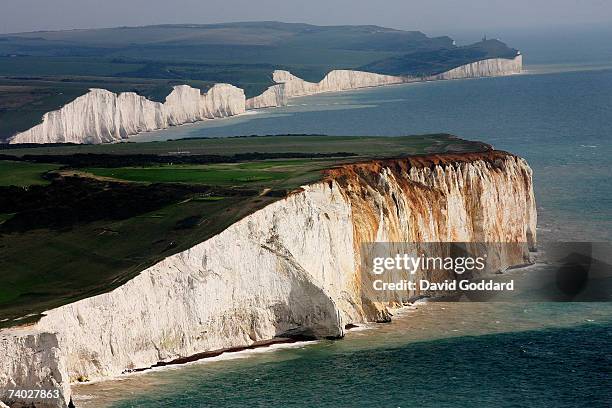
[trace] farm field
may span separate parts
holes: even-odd
[[[52,164],[29,163],[12,161],[0,161],[0,186],[15,186],[24,187],[34,185],[48,184],[50,182],[44,179],[43,175],[49,171],[55,170],[60,166]]]

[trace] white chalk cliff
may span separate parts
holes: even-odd
[[[242,89],[226,84],[216,84],[205,93],[186,85],[176,86],[163,103],[155,102],[130,91],[118,94],[102,89],[92,89],[86,94],[75,99],[58,110],[46,113],[40,124],[11,138],[10,143],[59,143],[63,142],[84,143],[105,143],[119,141],[136,134],[203,120],[225,117],[243,113],[245,109],[245,97]]]
[[[0,400],[12,404],[4,390],[13,387],[27,388],[54,387],[61,389],[63,398],[47,406],[64,406],[71,398],[69,382],[106,377],[201,352],[248,345],[277,336],[302,335],[317,337],[342,337],[346,324],[390,319],[388,308],[419,294],[406,292],[389,302],[364,289],[359,263],[362,243],[380,241],[413,242],[440,241],[521,242],[526,243],[518,253],[499,253],[498,262],[501,267],[524,263],[528,256],[527,248],[535,245],[536,214],[531,170],[524,160],[506,153],[492,152],[446,155],[348,165],[329,170],[322,181],[308,186],[242,219],[212,238],[165,259],[114,290],[48,311],[40,321],[31,326],[0,330]]]
[[[287,71],[277,70],[273,72],[273,81],[284,84],[284,90],[288,98],[315,94],[327,92],[333,92],[347,90],[396,84],[406,82],[407,78],[360,71],[348,70],[334,70],[330,72],[318,83],[307,82],[293,75]]]
[[[12,137],[8,143],[107,143],[120,141],[140,133],[203,120],[227,117],[242,113],[246,110],[285,106],[290,98],[315,94],[389,85],[427,80],[440,80],[508,75],[522,72],[522,56],[518,55],[513,59],[496,58],[479,61],[458,67],[443,73],[424,78],[405,76],[393,76],[353,70],[333,70],[317,83],[309,82],[299,78],[287,71],[277,70],[273,72],[273,79],[275,83],[258,96],[246,99],[242,89],[226,84],[215,84],[206,94],[186,85],[176,86],[163,103],[155,102],[130,91],[118,94],[102,89],[93,89],[57,110],[45,114],[41,123]]]
[[[280,83],[269,87],[261,94],[257,96],[250,98],[246,100],[246,110],[257,109],[272,107],[278,107],[287,105],[288,99],[287,95],[284,88],[284,84]]]
[[[331,71],[320,81],[316,83],[306,81],[284,70],[275,70],[273,73],[273,80],[276,84],[271,86],[260,95],[247,99],[246,104],[246,109],[254,109],[285,106],[290,98],[329,92],[333,92],[403,83],[408,82],[410,78],[377,74],[368,72],[349,70],[335,70]]]
[[[522,72],[522,55],[520,54],[512,59],[497,58],[478,61],[455,68],[440,74],[429,77],[428,80],[444,80],[470,78],[501,76],[516,74]]]
[[[500,76],[515,74],[522,72],[522,55],[518,54],[514,59],[497,58],[487,59],[464,65],[439,74],[426,77],[398,76],[385,75],[367,72],[350,70],[335,70],[330,72],[319,82],[315,83],[306,81],[284,70],[274,70],[272,79],[278,84],[272,86],[259,96],[247,99],[247,109],[253,109],[284,106],[290,98],[311,95],[328,92],[335,92],[348,90],[424,81]]]

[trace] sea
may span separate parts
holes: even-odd
[[[603,302],[581,303],[467,303],[425,302],[396,311],[392,323],[365,325],[349,331],[345,339],[295,343],[233,353],[184,365],[120,377],[114,380],[75,386],[76,407],[152,408],[171,407],[517,407],[612,407],[612,304]],[[389,136],[447,132],[463,138],[483,141],[525,158],[533,169],[538,212],[538,233],[541,241],[612,241],[612,64],[580,62],[527,65],[525,73],[506,77],[410,84],[319,95],[293,99],[287,107],[261,110],[241,116],[140,135],[134,141],[261,134],[309,134]]]

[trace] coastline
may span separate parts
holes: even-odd
[[[462,82],[462,79],[438,80],[392,84],[388,85],[339,91],[331,91],[320,94],[292,97],[287,106],[279,108],[272,107],[248,110],[243,114],[212,121],[199,121],[184,125],[176,126],[165,129],[142,133],[131,137],[123,142],[135,143],[155,141],[176,140],[184,137],[184,135],[173,136],[171,132],[187,126],[195,131],[202,129],[213,129],[236,125],[252,119],[260,119],[249,115],[261,115],[262,120],[277,115],[286,115],[301,112],[295,110],[301,107],[314,107],[318,105],[302,103],[318,96],[331,97],[345,95],[358,95],[361,90],[365,93],[384,88],[390,89],[425,84],[449,82]],[[525,65],[522,73],[505,75],[509,78],[516,77],[524,77],[590,71],[601,71],[612,70],[612,63],[607,64],[581,65],[561,63],[557,64],[547,64]],[[338,106],[338,110],[350,106],[335,103],[329,106]],[[463,78],[473,80],[488,79],[492,77],[481,77],[479,78]],[[215,134],[209,137],[226,137],[228,136]],[[358,109],[363,107],[359,106],[350,109]],[[543,67],[542,71],[537,67]],[[287,111],[281,108],[288,108]]]
[[[7,139],[9,144],[66,142],[92,144],[112,143],[129,139],[134,136],[167,129],[173,126],[203,122],[207,120],[237,116],[247,111],[287,105],[288,101],[296,97],[359,89],[366,89],[399,84],[470,78],[497,77],[522,72],[522,56],[519,52],[514,58],[492,58],[471,62],[441,73],[424,77],[394,76],[354,70],[331,70],[321,81],[314,83],[303,80],[287,71],[275,70],[272,75],[275,83],[261,94],[247,99],[242,89],[229,84],[217,83],[205,92],[187,85],[176,85],[163,103],[152,101],[133,92],[113,93],[105,89],[95,88],[58,109],[45,113],[40,123]],[[139,110],[132,111],[133,99],[138,102]],[[149,110],[157,112],[151,117]]]
[[[350,339],[356,334],[375,331],[381,327],[389,325],[389,323],[362,323],[355,327],[348,329],[344,339],[324,340],[273,339],[259,342],[255,345],[224,350],[220,350],[197,354],[180,360],[187,360],[189,361],[174,362],[145,369],[131,371],[112,377],[95,379],[87,382],[77,382],[71,383],[73,401],[78,407],[82,406],[86,408],[93,407],[100,408],[109,406],[115,401],[104,401],[99,405],[89,388],[101,386],[110,387],[141,379],[145,381],[150,380],[154,381],[152,376],[216,363],[260,357],[267,354],[292,350],[320,344],[325,341],[335,342]],[[411,312],[416,310],[416,303],[426,303],[417,300],[414,304],[393,309],[393,313],[400,319],[407,318]],[[116,401],[121,399],[116,397]],[[202,354],[210,354],[205,356]]]
[[[177,362],[173,361],[152,367],[125,372],[115,376],[98,378],[82,382],[75,382],[71,383],[73,390],[91,385],[105,383],[112,383],[116,381],[122,381],[137,377],[149,375],[166,371],[171,371],[180,370],[188,367],[218,362],[247,358],[256,355],[271,352],[296,348],[300,348],[319,343],[322,340],[304,340],[276,341],[273,339],[260,342],[256,346],[238,347],[230,349],[211,351],[209,356],[201,356],[202,353],[179,359],[185,361]]]
[[[182,366],[188,364],[223,356],[265,348],[269,348],[276,345],[305,344],[318,341],[315,339],[304,339],[281,337],[277,337],[270,339],[257,341],[250,345],[239,346],[202,352],[185,357],[181,357],[167,361],[159,362],[149,367],[138,368],[133,370],[127,370],[122,374],[144,373],[152,370],[174,366]]]

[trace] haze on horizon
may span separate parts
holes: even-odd
[[[510,2],[503,0],[464,0],[459,7],[456,0],[431,0],[427,2],[399,0],[376,1],[350,0],[310,0],[307,5],[303,1],[287,0],[283,1],[263,0],[255,2],[248,0],[203,1],[199,0],[89,0],[2,0],[0,7],[0,33],[12,33],[32,31],[150,25],[155,24],[201,24],[236,21],[258,21],[271,20],[289,22],[301,22],[323,25],[360,24],[373,24],[400,29],[419,30],[429,34],[440,34],[457,32],[499,29],[520,29],[562,26],[599,25],[612,22],[612,2],[605,0],[515,0]]]

